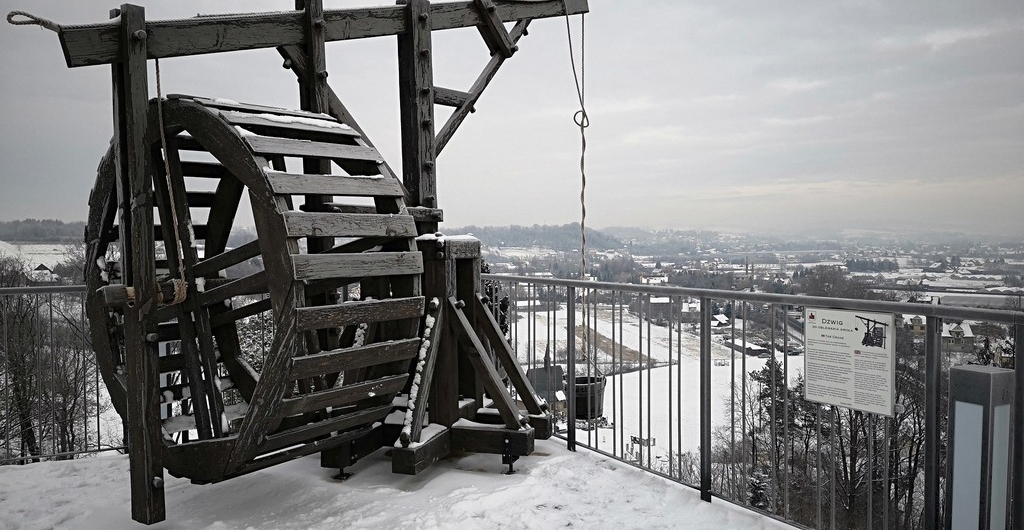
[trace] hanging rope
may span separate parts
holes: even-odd
[[[563,8],[566,13],[565,17],[570,61],[580,107],[574,114],[573,119],[580,131],[581,143],[580,168],[581,180],[581,190],[580,194],[581,214],[580,232],[581,236],[581,267],[580,280],[585,279],[586,271],[586,237],[585,230],[586,208],[585,200],[586,182],[585,165],[586,143],[585,129],[589,126],[589,118],[585,106],[585,14],[581,15],[580,69],[577,73],[568,9],[564,0],[562,0]]]
[[[16,10],[8,13],[6,19],[9,24],[16,25],[37,25],[43,28],[56,32],[60,32],[61,26],[55,22],[52,21],[45,18],[36,16],[24,11]],[[16,16],[24,17],[24,19],[15,19]]]
[[[172,305],[184,302],[187,292],[187,283],[184,269],[185,265],[181,234],[180,234],[176,204],[173,198],[172,180],[163,117],[161,75],[159,59],[155,59],[155,67],[157,87],[157,99],[158,121],[165,173],[166,185],[169,198],[168,202],[172,217],[178,261],[179,278],[171,280],[174,286],[174,298],[167,305]],[[193,243],[190,239],[189,244]]]

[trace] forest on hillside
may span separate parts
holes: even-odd
[[[62,243],[81,242],[84,234],[85,222],[79,221],[66,223],[55,219],[30,219],[7,221],[0,221],[0,241],[23,243]]]

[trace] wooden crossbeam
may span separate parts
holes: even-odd
[[[147,23],[148,39],[146,50],[148,58],[175,57],[303,44],[304,37],[304,14],[298,10],[255,14],[215,15],[176,20],[152,21]],[[409,30],[405,15],[406,5],[346,9],[323,10],[325,42],[403,34]],[[60,38],[68,68],[113,63],[121,60],[118,38],[119,25],[115,21],[95,24],[60,27]],[[542,18],[585,13],[589,11],[587,0],[557,0],[526,2],[497,0],[495,14],[503,21]],[[431,31],[476,26],[483,22],[473,2],[458,2],[431,4],[429,16]]]
[[[490,343],[494,348],[497,359],[505,369],[508,376],[514,387],[519,394],[520,399],[525,405],[529,414],[544,414],[543,410],[533,386],[526,376],[513,351],[501,331],[498,323],[481,298],[477,296],[475,302],[477,306],[474,313],[478,321],[478,325],[483,331]]]

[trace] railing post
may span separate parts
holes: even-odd
[[[701,500],[711,502],[711,342],[711,300],[707,297],[701,297],[700,302],[701,319],[700,342],[700,357],[701,361],[700,384],[701,397],[700,402],[700,457],[701,475],[700,482]]]
[[[575,287],[566,286],[567,310],[567,371],[566,375],[567,397],[567,450],[576,451],[576,391],[575,340],[576,336],[575,307]]]
[[[1024,367],[1021,360],[1024,349],[1024,323],[1019,322],[1014,325],[1015,336],[1014,351],[1015,387],[1016,402],[1013,408],[1013,424],[1011,430],[1013,442],[1011,457],[1012,467],[1012,496],[1013,508],[1011,514],[1012,528],[1024,528],[1024,403]]]
[[[926,318],[925,383],[925,470],[924,527],[929,529],[938,528],[939,514],[939,418],[939,391],[941,380],[941,356],[940,341],[942,325],[940,318],[930,316]]]

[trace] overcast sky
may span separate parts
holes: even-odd
[[[708,2],[591,0],[586,29],[586,99],[592,125],[588,130],[587,205],[589,226],[635,225],[662,228],[697,228],[782,233],[816,228],[900,231],[930,229],[1024,236],[1024,1],[892,1],[764,2],[717,0]],[[564,19],[535,20],[515,56],[506,62],[471,115],[438,159],[439,200],[449,226],[565,223],[579,220],[579,136],[571,117],[578,106],[569,62]],[[109,67],[66,68],[57,37],[49,31],[3,24],[0,28],[0,221],[28,217],[84,220],[96,165],[111,136]],[[400,166],[396,61],[394,37],[327,44],[329,80],[394,168]],[[164,93],[186,93],[297,108],[296,82],[273,49],[161,61]],[[477,31],[466,29],[434,33],[435,85],[466,90],[489,58]],[[86,0],[0,0],[4,12],[20,8],[64,23],[101,22],[112,4]],[[179,18],[202,13],[288,9],[292,2],[155,2],[146,7],[148,19]],[[325,0],[326,9],[374,4]],[[571,21],[579,52],[579,16]],[[448,115],[439,106],[438,124]]]

